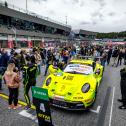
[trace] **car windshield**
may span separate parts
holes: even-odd
[[[84,74],[88,75],[93,73],[93,67],[86,64],[87,65],[83,64],[68,64],[64,70],[64,72],[68,73],[79,74]]]

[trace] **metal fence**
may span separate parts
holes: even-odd
[[[54,23],[67,27],[71,28],[71,26],[69,25],[67,25],[63,23],[56,21],[48,17],[45,17],[37,14],[31,11],[26,10],[22,8],[20,8],[14,5],[9,3],[5,3],[5,2],[0,0],[0,6],[4,6],[17,11],[28,14],[29,15],[34,16],[41,19]]]

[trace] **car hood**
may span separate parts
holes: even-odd
[[[51,82],[49,89],[50,87],[50,91],[54,92],[52,93],[59,96],[68,96],[66,97],[70,96],[73,96],[78,93],[82,91],[81,90],[82,86],[86,83],[90,83],[89,82],[92,77],[92,75],[88,75],[74,74],[65,73],[61,76],[54,76],[53,74],[52,84]]]

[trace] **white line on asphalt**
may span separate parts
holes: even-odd
[[[32,115],[33,114],[28,113],[27,110],[23,110],[19,113],[18,114],[22,116],[30,119],[36,122],[37,124],[38,122],[38,121],[37,117]],[[53,125],[56,126],[58,125]]]
[[[31,115],[33,114],[28,113],[27,110],[23,110],[18,114],[21,115],[32,120],[36,120],[37,118],[38,117]]]
[[[98,106],[97,109],[97,110],[90,109],[91,112],[99,114],[101,107],[102,106]]]
[[[113,87],[113,88],[112,101],[111,105],[110,116],[109,122],[109,126],[111,126],[112,118],[113,109],[114,97],[115,91],[115,87]]]

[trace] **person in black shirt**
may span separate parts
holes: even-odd
[[[4,75],[4,71],[5,72],[8,65],[9,57],[6,51],[2,50],[4,51],[1,51],[0,60],[0,90],[2,90],[2,76]]]
[[[121,79],[120,84],[121,91],[122,99],[118,99],[119,102],[122,102],[122,105],[118,107],[120,108],[118,109],[126,109],[126,67],[120,70]]]
[[[49,66],[53,64],[54,59],[55,59],[53,54],[50,52],[47,56],[46,66],[45,71],[44,77],[45,75],[46,77],[48,70]]]
[[[113,58],[113,65],[112,66],[116,65],[116,63],[119,51],[117,47],[114,49],[112,56]]]
[[[109,65],[112,54],[112,49],[110,48],[108,52],[107,59],[107,65]]]
[[[42,65],[45,65],[46,63],[45,59],[46,61],[46,50],[45,49],[41,49],[40,53],[42,61]]]
[[[122,64],[123,54],[122,50],[120,48],[118,55],[118,59],[116,67],[120,64],[121,65]]]
[[[126,48],[125,46],[124,57],[124,65],[126,65]]]
[[[25,109],[29,109],[31,106],[31,104],[29,94],[28,94],[31,87],[36,85],[36,81],[37,69],[37,64],[35,64],[34,59],[35,61],[34,57],[26,57],[27,63],[28,64],[23,67],[23,74],[24,82],[23,80],[24,88],[24,95],[27,105],[25,108]]]
[[[20,64],[21,70],[25,64],[26,66],[25,56],[26,58],[25,51],[22,50],[20,53]]]

